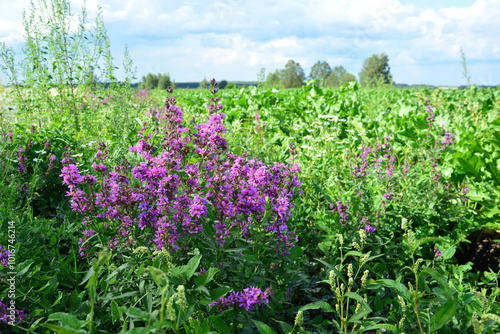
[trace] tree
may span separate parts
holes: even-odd
[[[281,84],[283,88],[295,88],[300,87],[304,84],[305,76],[304,72],[299,63],[297,63],[293,60],[289,60],[286,65],[284,69],[280,71],[280,78]]]
[[[209,85],[206,79],[206,76],[200,83],[199,88],[202,89],[208,89]]]
[[[164,75],[159,74],[158,82],[158,86],[157,87],[162,90],[166,90],[169,86],[172,86],[172,82],[170,78],[169,74],[162,74]]]
[[[257,80],[258,82],[257,87],[260,88],[265,84],[265,78],[266,80],[265,73],[265,68],[263,67],[257,74]]]
[[[330,76],[327,78],[326,82],[326,86],[333,87],[338,87],[348,82],[352,81],[356,81],[356,80],[355,76],[347,72],[345,68],[342,66],[336,66],[333,70]]]
[[[272,72],[269,73],[266,79],[265,83],[265,87],[268,88],[279,87],[280,85],[280,74],[278,70],[277,69],[274,73]]]
[[[218,84],[218,87],[221,89],[225,89],[228,83],[227,80],[223,79],[225,80],[221,80]]]
[[[145,89],[150,90],[152,90],[158,87],[158,76],[154,74],[150,73],[145,76],[145,78],[143,75],[142,82],[142,83]]]
[[[320,83],[324,83],[327,78],[331,75],[332,71],[332,70],[329,64],[325,61],[321,62],[317,61],[313,66],[311,70],[310,77],[311,79],[315,79],[319,81]]]
[[[378,86],[382,84],[388,84],[392,82],[392,77],[390,73],[389,60],[387,54],[384,53],[380,54],[374,54],[369,58],[365,59],[362,70],[359,74],[360,82],[362,86],[366,86],[371,87]]]

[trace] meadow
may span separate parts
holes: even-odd
[[[272,90],[253,87],[218,91],[214,80],[210,90],[137,91],[126,85],[57,87],[46,93],[27,87],[2,87],[1,151],[0,258],[0,330],[5,333],[439,333],[494,333],[500,331],[500,307],[498,231],[500,227],[500,90],[471,87],[466,90],[361,88],[354,81],[337,88],[321,88],[312,80],[300,89]]]

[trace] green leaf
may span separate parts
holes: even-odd
[[[458,299],[455,294],[454,299],[449,299],[445,304],[440,306],[434,313],[431,317],[432,331],[435,331],[439,329],[449,321],[450,321],[455,314],[458,307]]]
[[[94,269],[95,268],[91,267],[90,268],[87,272],[85,276],[80,284],[81,285],[82,285],[88,281],[90,277],[94,274]]]
[[[361,319],[366,316],[373,311],[371,309],[367,309],[362,311],[361,311],[353,315],[348,321],[348,323],[355,322],[356,322],[360,319]]]
[[[186,274],[187,281],[188,280],[190,280],[194,273],[197,269],[201,260],[202,256],[203,255],[200,254],[196,255],[192,258],[189,261],[187,265],[189,269],[189,270]]]
[[[48,320],[57,320],[61,322],[61,323],[64,327],[68,327],[76,330],[80,330],[84,325],[87,321],[82,321],[70,314],[59,312],[58,313],[54,313],[50,315],[49,314]]]
[[[437,281],[445,293],[448,298],[453,298],[455,291],[450,286],[446,277],[438,272],[434,269],[430,268],[425,268],[418,274],[418,278],[419,280],[425,275],[429,275]]]
[[[420,239],[419,239],[412,244],[412,248],[413,250],[417,250],[420,246],[426,243],[434,242],[434,243],[443,241],[443,239],[439,237],[425,237]]]
[[[14,276],[18,277],[21,276],[27,272],[32,264],[34,263],[34,260],[28,260],[16,266],[16,270],[17,274]]]
[[[198,277],[194,279],[195,284],[204,286],[205,285],[212,280],[214,276],[219,270],[215,268],[209,268],[208,271],[207,271]]]
[[[410,300],[411,296],[409,292],[407,287],[403,284],[389,279],[381,279],[374,282],[378,284],[392,288],[396,289],[396,290],[400,296],[405,297],[405,299]]]
[[[115,301],[112,301],[111,304],[111,309],[112,317],[113,321],[120,319],[121,313],[119,310],[118,305]]]
[[[138,295],[138,292],[136,291],[130,291],[117,296],[107,296],[101,299],[106,300],[111,300],[123,298],[128,297],[132,297]]]
[[[259,331],[260,334],[277,334],[276,332],[272,330],[269,326],[257,320],[254,320],[252,319],[256,326]]]
[[[367,327],[365,327],[364,331],[368,331],[376,329],[384,329],[389,330],[395,333],[399,332],[398,327],[394,325],[388,324],[378,324]]]
[[[273,319],[275,321],[279,324],[281,328],[284,333],[288,333],[292,332],[293,328],[292,326],[291,326],[287,323],[279,320]]]
[[[454,255],[456,251],[456,248],[452,246],[442,253],[442,258],[445,259],[451,259]]]
[[[230,333],[232,332],[232,328],[229,326],[227,324],[222,318],[220,315],[216,315],[218,316],[212,316],[208,318],[213,327],[220,333]]]
[[[361,303],[365,303],[363,299],[359,294],[352,292],[349,291],[345,293],[344,296],[354,299],[359,302]]]
[[[47,323],[45,323],[40,325],[56,333],[65,334],[78,334],[87,333],[87,331],[80,329],[81,330],[76,330],[68,328],[53,324]]]
[[[301,307],[299,310],[305,311],[303,310],[317,309],[321,309],[325,312],[335,312],[335,310],[331,305],[324,301],[315,301],[317,302],[310,303],[306,305]]]
[[[217,300],[221,297],[225,295],[229,292],[233,290],[231,287],[225,286],[221,286],[223,287],[219,287],[210,291],[210,296],[214,302],[215,301]]]
[[[146,326],[148,327],[139,327],[131,329],[126,332],[126,334],[147,334],[152,333],[155,328],[151,326]]]
[[[134,318],[139,319],[143,321],[148,322],[151,316],[150,314],[140,309],[135,307],[132,307],[128,309],[123,308],[119,308],[119,310],[123,312],[128,316],[131,318]]]

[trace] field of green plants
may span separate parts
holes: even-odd
[[[377,88],[359,87],[355,80],[332,89],[312,80],[296,89],[263,89],[261,78],[257,87],[220,89],[212,79],[208,90],[137,90],[131,86],[135,71],[126,47],[123,62],[124,82],[117,80],[100,6],[93,31],[87,32],[84,9],[78,25],[71,26],[70,3],[64,0],[42,1],[42,15],[34,9],[23,17],[25,31],[24,60],[17,62],[12,48],[0,44],[0,69],[10,80],[0,90],[0,333],[130,333],[258,333],[262,334],[283,333],[500,333],[500,88],[479,89],[473,85],[464,90],[394,88],[388,81]]]
[[[211,90],[136,91],[126,86],[92,86],[40,94],[29,88],[2,88],[1,162],[0,246],[1,253],[0,328],[3,333],[463,333],[497,333],[500,329],[500,297],[496,232],[500,227],[500,116],[500,89],[437,90],[361,89],[353,82],[336,89],[322,89],[312,81],[299,90],[263,90],[256,87],[217,91],[213,81]],[[490,235],[491,242],[476,243],[479,230],[481,240]]]

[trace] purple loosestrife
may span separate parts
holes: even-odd
[[[20,323],[27,317],[24,310],[20,310],[16,309],[14,312],[14,317],[15,315],[14,321],[11,317],[12,313],[11,314],[11,310],[8,309],[8,305],[4,304],[0,299],[0,323],[3,322],[7,323],[12,322],[15,322]]]
[[[343,204],[339,201],[336,202],[336,206],[335,208],[333,204],[330,204],[330,208],[333,208],[332,212],[334,213],[338,213],[340,217],[340,223],[346,226],[349,216],[347,212],[348,208],[346,204]]]
[[[0,265],[5,266],[7,266],[9,263],[8,259],[10,255],[10,253],[4,246],[0,245]]]
[[[369,174],[368,167],[369,167],[368,162],[368,155],[372,152],[372,148],[373,147],[370,146],[366,147],[362,147],[362,151],[363,152],[359,153],[359,157],[357,161],[358,163],[359,164],[354,167],[353,175],[359,178]]]
[[[377,231],[375,230],[377,229],[370,225],[371,223],[369,217],[364,217],[366,218],[362,218],[362,223],[365,224],[364,229],[367,232],[371,233]]]
[[[146,123],[139,132],[137,144],[128,150],[142,156],[144,160],[131,167],[126,161],[112,169],[106,165],[107,150],[102,142],[95,157],[99,162],[92,163],[92,169],[98,178],[89,175],[81,176],[75,164],[69,161],[65,164],[61,176],[70,189],[68,193],[73,199],[73,209],[86,215],[86,231],[80,243],[81,253],[85,253],[90,231],[106,238],[113,248],[121,244],[131,245],[135,243],[154,244],[159,249],[176,250],[189,243],[189,239],[208,226],[212,226],[215,232],[213,236],[219,246],[223,247],[227,241],[239,238],[250,240],[263,229],[267,232],[266,243],[281,254],[288,254],[296,239],[295,233],[289,230],[287,222],[291,215],[294,194],[301,184],[298,178],[299,167],[296,163],[291,166],[277,163],[272,166],[265,165],[262,161],[228,153],[228,144],[223,135],[226,131],[223,121],[224,117],[217,97],[210,98],[208,122],[188,127],[184,125],[183,113],[177,105],[175,97],[167,97],[165,106],[154,111],[154,135],[144,135],[148,128]],[[103,229],[95,229],[93,224],[98,224]],[[216,95],[215,85],[211,92]]]
[[[430,136],[430,132],[432,127],[432,125],[435,119],[435,114],[432,108],[435,107],[430,104],[430,99],[428,99],[427,102],[428,105],[426,106],[428,113],[428,117],[426,118],[428,127],[428,136]]]
[[[214,301],[208,306],[217,306],[218,311],[222,312],[234,306],[238,307],[243,308],[247,311],[249,311],[260,305],[264,303],[269,303],[269,290],[263,291],[259,288],[255,287],[250,287],[238,292],[233,292],[226,298],[221,296],[218,301]]]
[[[26,164],[27,158],[25,154],[25,149],[21,147],[15,152],[14,151],[14,156],[15,156],[18,163],[18,167],[17,172],[21,173],[22,174],[27,172],[27,166]]]

